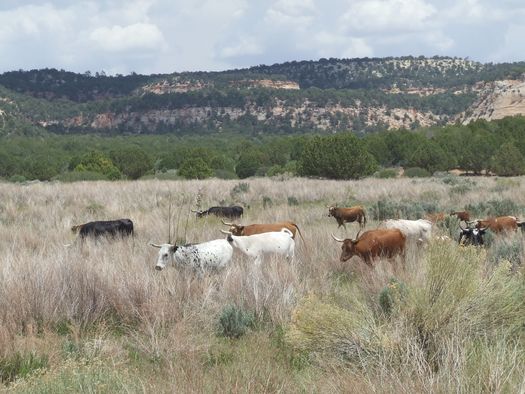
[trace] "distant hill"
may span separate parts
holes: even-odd
[[[237,132],[247,134],[260,133],[287,134],[309,132],[334,132],[349,129],[360,132],[389,128],[413,128],[482,119],[495,119],[510,114],[523,114],[525,110],[524,83],[525,63],[484,64],[460,58],[440,57],[408,57],[395,58],[323,59],[316,61],[301,61],[220,72],[199,72],[147,75],[109,76],[102,73],[80,74],[54,69],[8,72],[0,75],[0,135],[15,134],[36,134],[48,131],[61,134],[72,133],[125,134],[191,133]]]

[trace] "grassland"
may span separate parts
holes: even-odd
[[[500,239],[490,236],[488,248],[458,247],[454,241],[434,241],[425,249],[410,248],[406,261],[378,261],[371,270],[355,258],[345,264],[339,261],[340,247],[329,234],[345,235],[327,215],[326,204],[364,204],[369,214],[368,228],[375,228],[379,219],[389,216],[418,217],[426,212],[468,208],[477,215],[512,214],[525,218],[525,178],[445,178],[342,181],[291,179],[255,179],[244,182],[219,180],[6,184],[0,184],[0,374],[2,389],[14,392],[308,392],[525,392],[525,238],[519,233]],[[200,277],[170,266],[160,273],[154,270],[157,250],[148,246],[148,242],[167,242],[168,205],[171,199],[175,237],[180,241],[197,242],[220,238],[220,220],[212,218],[197,221],[188,211],[199,199],[203,207],[237,202],[247,207],[243,222],[267,222],[290,219],[298,224],[307,242],[298,241],[295,261],[291,263],[277,258],[268,258],[259,269],[243,256],[235,254],[230,268]],[[135,222],[135,239],[77,243],[69,227],[87,220],[129,217]],[[247,319],[232,319],[239,338],[222,337],[229,310]],[[457,222],[450,219],[434,233],[455,235]],[[346,235],[355,237],[357,225],[351,224]]]

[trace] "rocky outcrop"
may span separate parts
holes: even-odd
[[[472,121],[478,119],[495,120],[508,116],[521,115],[525,115],[525,79],[519,80],[504,80],[483,84],[478,99],[460,118],[463,124],[467,124]]]

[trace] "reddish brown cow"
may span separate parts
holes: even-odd
[[[490,218],[483,220],[478,220],[475,228],[487,228],[496,233],[515,231],[517,231],[518,225],[518,221],[516,217],[512,216],[502,216],[500,217]]]
[[[364,260],[366,264],[371,265],[373,259],[384,256],[388,258],[392,258],[398,255],[404,256],[405,251],[406,237],[399,229],[377,229],[364,232],[361,236],[357,235],[356,240],[348,239],[338,239],[332,234],[333,239],[343,243],[342,248],[342,253],[339,259],[343,262],[354,256],[358,256]]]
[[[450,214],[450,216],[452,216],[456,215],[460,221],[464,221],[467,222],[470,220],[470,216],[469,212],[465,211],[452,211]]]
[[[361,228],[365,227],[367,221],[364,209],[362,206],[356,206],[348,208],[338,208],[330,205],[328,216],[333,216],[336,220],[338,224],[338,229],[341,225],[346,229],[345,222],[352,222],[357,221]]]
[[[297,231],[304,243],[303,237],[298,227],[295,223],[289,222],[283,222],[267,224],[257,224],[245,225],[247,226],[221,221],[225,225],[230,226],[229,230],[232,235],[239,236],[245,236],[269,232],[279,232],[282,228],[286,228],[291,231],[293,235],[292,238],[296,239],[295,238]]]
[[[430,222],[435,223],[444,221],[445,217],[445,213],[441,212],[439,213],[430,213],[425,216],[425,219],[429,220]]]

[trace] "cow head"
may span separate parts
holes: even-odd
[[[223,230],[221,229],[220,231],[224,234],[228,235],[227,236],[227,240],[230,244],[231,243],[234,241],[232,236],[232,232]]]
[[[481,227],[473,227],[469,226],[465,228],[460,225],[460,234],[459,243],[464,237],[465,239],[464,245],[473,245],[475,246],[484,245],[483,235],[485,235],[487,228]]]
[[[359,231],[358,233],[355,240],[349,239],[340,239],[336,237],[332,234],[331,235],[334,240],[342,243],[342,248],[341,246],[342,252],[340,258],[340,262],[345,262],[349,260],[349,259],[357,254],[356,249],[356,245],[358,241],[359,235]]]
[[[191,212],[196,213],[196,217],[199,218],[201,218],[204,214],[205,211],[193,210],[191,210]]]
[[[329,218],[330,216],[334,216],[337,208],[336,206],[327,206],[328,210],[328,214]]]
[[[224,222],[224,220],[221,220],[224,225],[230,226],[229,229],[229,233],[236,236],[242,236],[245,226],[227,222]]]
[[[178,246],[170,244],[163,244],[159,245],[151,243],[149,244],[154,247],[159,248],[158,257],[155,269],[159,271],[166,267],[169,262],[173,260],[173,256],[178,248]]]

